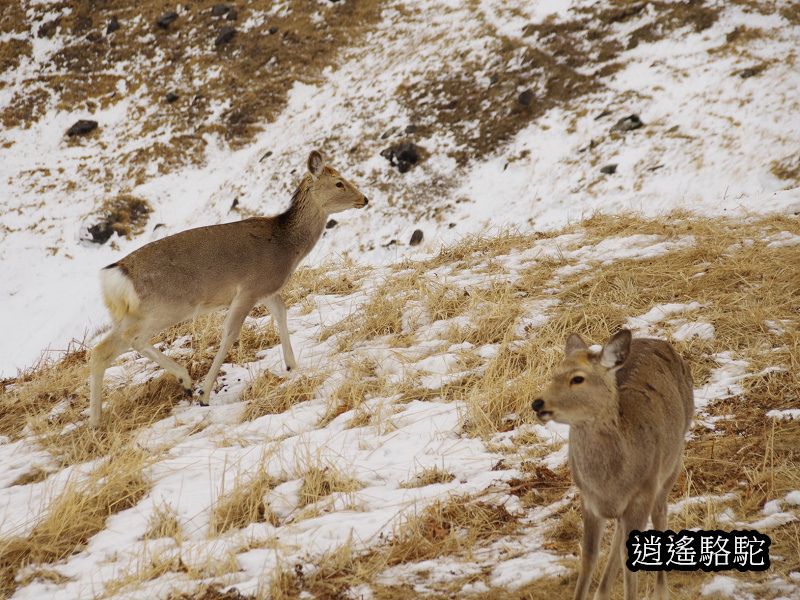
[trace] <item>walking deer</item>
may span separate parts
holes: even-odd
[[[104,373],[114,359],[131,347],[178,378],[187,396],[192,397],[192,382],[187,369],[157,349],[149,340],[153,335],[182,321],[223,308],[228,308],[219,349],[199,392],[200,405],[206,405],[223,360],[237,337],[248,313],[259,301],[264,304],[277,324],[287,370],[297,367],[290,342],[284,302],[280,293],[301,261],[312,249],[322,234],[330,214],[367,205],[369,200],[334,169],[326,165],[321,154],[313,150],[307,159],[308,172],[297,189],[287,210],[277,216],[252,218],[236,222],[191,229],[150,243],[101,270],[101,289],[113,322],[109,335],[98,344],[91,355],[90,425],[97,428],[101,422],[102,388]]]
[[[574,600],[585,600],[590,585],[606,520],[617,519],[609,558],[594,598],[600,600],[608,598],[620,567],[626,560],[626,540],[632,530],[644,531],[649,516],[656,530],[667,531],[667,497],[682,469],[684,442],[694,412],[693,383],[689,369],[671,345],[658,339],[632,339],[630,331],[624,330],[611,337],[599,352],[592,352],[579,334],[572,333],[567,339],[565,360],[555,370],[551,384],[532,405],[539,418],[569,424],[569,467],[580,491],[584,525],[580,571],[574,595]],[[637,573],[624,569],[625,600],[634,600],[637,595]],[[669,598],[665,570],[657,574],[655,598],[661,600]]]

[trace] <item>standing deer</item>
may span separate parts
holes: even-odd
[[[569,467],[580,491],[584,525],[580,571],[574,595],[574,600],[585,600],[591,581],[606,519],[617,519],[607,564],[594,599],[607,600],[620,566],[626,562],[626,540],[633,530],[644,531],[649,516],[656,530],[667,531],[667,497],[681,471],[685,436],[694,414],[693,383],[690,371],[671,344],[657,339],[632,339],[629,331],[623,330],[609,339],[600,352],[592,352],[579,334],[573,333],[567,338],[564,362],[556,369],[550,386],[531,404],[540,419],[569,424]],[[626,569],[624,573],[625,600],[637,598],[637,574]],[[665,570],[657,574],[655,598],[664,600],[669,597]]]
[[[102,293],[113,320],[111,332],[91,353],[90,425],[97,428],[101,422],[102,387],[104,372],[115,358],[131,347],[178,378],[187,396],[192,397],[192,382],[187,369],[154,347],[149,340],[153,335],[182,321],[223,308],[228,308],[219,349],[199,392],[201,405],[205,406],[225,356],[238,336],[246,316],[257,303],[262,302],[276,321],[287,369],[296,367],[287,326],[285,305],[280,293],[301,261],[312,249],[322,234],[330,214],[367,205],[369,200],[334,169],[326,165],[321,154],[314,150],[308,157],[308,172],[297,189],[287,210],[278,216],[252,218],[236,222],[191,229],[150,243],[100,271]]]

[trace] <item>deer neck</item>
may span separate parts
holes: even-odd
[[[313,199],[308,175],[301,183],[292,198],[291,203],[287,210],[277,216],[278,226],[286,245],[291,247],[298,254],[300,260],[309,253],[321,236],[327,221],[327,215]]]

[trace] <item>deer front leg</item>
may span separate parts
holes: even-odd
[[[277,325],[279,333],[286,366],[288,371],[296,369],[297,365],[291,346],[288,329],[285,303],[278,292],[263,302],[265,306],[273,317]]]

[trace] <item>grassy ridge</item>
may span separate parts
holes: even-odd
[[[549,470],[541,460],[559,447],[537,437],[528,405],[558,362],[567,333],[577,330],[596,343],[658,306],[680,303],[688,307],[682,315],[650,322],[651,334],[672,340],[692,368],[697,390],[715,382],[720,368],[732,360],[744,361],[742,380],[700,410],[687,447],[685,469],[672,498],[674,527],[727,528],[759,520],[764,504],[800,487],[800,422],[768,418],[765,412],[797,407],[800,292],[800,222],[793,216],[754,217],[743,222],[675,214],[659,219],[596,216],[547,236],[510,232],[469,238],[422,260],[407,260],[393,268],[377,269],[332,263],[323,269],[300,269],[285,293],[290,309],[308,315],[305,304],[321,293],[327,298],[359,298],[352,312],[318,332],[331,351],[326,366],[285,379],[264,371],[243,390],[239,422],[247,423],[321,397],[327,407],[316,428],[333,427],[343,419],[353,429],[392,431],[392,414],[377,412],[371,398],[390,398],[394,411],[413,401],[459,403],[461,417],[455,435],[479,439],[497,456],[496,470],[516,469],[519,475],[470,496],[444,495],[407,513],[391,533],[365,551],[353,543],[315,560],[315,572],[300,572],[289,564],[270,574],[261,587],[275,598],[297,598],[304,590],[320,598],[336,598],[355,585],[368,585],[378,599],[409,598],[408,583],[389,584],[380,575],[388,569],[429,559],[469,562],[498,543],[515,545],[534,529],[541,532],[543,550],[564,559],[567,576],[542,578],[515,591],[491,585],[488,571],[426,584],[431,598],[445,598],[472,582],[489,586],[480,598],[532,598],[571,590],[580,529],[577,499],[565,466]],[[38,576],[58,579],[58,564],[83,549],[108,516],[136,505],[148,492],[148,472],[163,456],[140,451],[136,440],[181,401],[181,389],[165,376],[122,387],[107,386],[107,426],[96,434],[86,426],[88,351],[81,347],[54,364],[44,364],[3,385],[0,433],[8,444],[21,439],[51,454],[50,466],[29,469],[14,485],[46,485],[62,468],[74,469],[68,484],[34,515],[30,534],[0,540],[0,591],[4,597]],[[357,493],[364,485],[347,473],[347,465],[300,453],[292,475],[300,478],[298,521],[329,511],[358,509]],[[180,560],[184,525],[166,506],[153,514],[152,536],[171,539],[175,552],[158,560],[142,559],[140,568],[106,584],[107,596],[177,573],[203,593],[211,579],[236,571],[236,553],[221,558],[217,570],[197,573]],[[265,495],[289,478],[276,481],[264,468],[234,482],[210,507],[209,541],[261,521],[279,528],[288,522],[265,505]],[[731,574],[761,597],[772,597],[766,582],[800,568],[800,531],[791,523],[771,529],[773,568],[767,573]],[[195,376],[209,368],[221,325],[219,315],[179,326],[158,338],[167,344],[184,339],[184,356]],[[450,378],[432,388],[416,368],[416,350],[433,336],[446,345],[460,344]],[[279,343],[275,335],[254,325],[228,359],[234,362],[254,361],[259,351]],[[692,599],[713,574],[672,573],[673,596]],[[399,376],[384,374],[367,350],[378,345],[388,349],[406,367]],[[454,476],[442,469],[423,468],[403,485],[410,488],[450,483]],[[608,244],[644,250],[630,258],[604,259]],[[683,336],[686,322],[713,328],[713,336]],[[507,511],[500,497],[518,499],[520,511]],[[270,445],[262,446],[262,465],[270,460]],[[204,427],[194,427],[182,440],[201,435]],[[535,513],[542,522],[527,521]]]

